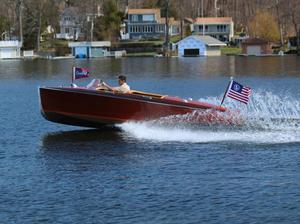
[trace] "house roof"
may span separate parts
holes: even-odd
[[[21,48],[22,46],[22,42],[18,41],[0,41],[0,48]]]
[[[233,22],[232,17],[199,17],[195,19],[194,23],[199,24],[227,24]]]
[[[160,14],[160,9],[156,8],[151,8],[153,9],[130,9],[128,10],[128,14]]]
[[[245,39],[242,43],[242,44],[249,45],[262,45],[269,44],[269,41],[259,38],[247,38],[249,39]]]
[[[193,23],[193,19],[191,18],[184,18],[184,21],[191,24]]]
[[[68,7],[64,9],[61,15],[63,16],[70,15],[78,15],[79,11],[79,8],[75,7]]]
[[[177,45],[182,42],[186,40],[187,39],[192,38],[194,39],[205,43],[205,45],[210,46],[226,46],[226,44],[222,42],[217,39],[210,36],[193,35],[191,35],[187,37],[175,44],[177,44]]]

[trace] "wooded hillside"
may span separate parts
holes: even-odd
[[[39,39],[49,25],[53,28],[54,33],[59,32],[59,15],[66,6],[76,6],[80,8],[83,15],[87,13],[96,13],[97,8],[100,4],[101,10],[105,9],[104,4],[110,3],[117,6],[117,10],[122,11],[117,15],[121,18],[124,13],[127,5],[131,8],[143,8],[156,7],[161,8],[163,17],[167,4],[169,7],[169,16],[173,16],[179,20],[186,17],[191,18],[195,18],[200,16],[209,17],[217,16],[220,17],[227,16],[232,17],[235,24],[235,33],[243,32],[252,35],[259,35],[260,30],[265,30],[266,24],[262,23],[273,21],[271,33],[278,33],[277,37],[273,35],[274,39],[281,39],[281,43],[285,39],[290,36],[300,35],[300,0],[83,0],[1,0],[0,17],[0,26],[1,40],[8,31],[10,35],[19,37],[19,39],[23,39],[26,46],[34,47],[39,50]],[[115,24],[108,21],[104,22],[116,29]],[[101,33],[99,30],[95,29],[95,33]],[[115,19],[116,23],[121,20]],[[113,32],[105,30],[111,34]],[[114,17],[110,12],[110,16]],[[107,10],[104,15],[108,13]]]

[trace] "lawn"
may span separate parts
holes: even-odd
[[[225,46],[227,47],[222,47],[221,50],[221,54],[224,55],[237,55],[242,53],[242,48],[229,46]]]

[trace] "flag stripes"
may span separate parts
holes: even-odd
[[[232,81],[229,89],[227,93],[227,96],[235,100],[239,101],[243,103],[248,104],[250,96],[252,91],[250,87],[245,87],[238,83],[234,81]]]

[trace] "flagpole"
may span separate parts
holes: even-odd
[[[75,70],[74,72],[75,68],[76,67],[72,67],[72,82],[71,86],[73,87],[74,78],[74,74]]]
[[[221,107],[227,95],[227,93],[233,81],[233,77],[231,75],[230,80],[228,84],[225,92],[222,100],[220,105]]]

